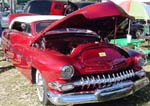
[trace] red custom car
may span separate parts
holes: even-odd
[[[76,11],[70,14],[65,17],[61,16],[51,16],[44,18],[46,16],[20,16],[13,19],[10,24],[9,29],[4,31],[2,37],[2,46],[3,50],[6,55],[19,70],[30,80],[37,85],[37,88],[39,99],[43,104],[45,106],[50,104],[59,105],[69,105],[107,101],[124,97],[134,93],[138,90],[149,84],[149,79],[145,75],[145,73],[142,67],[145,61],[141,54],[135,52],[131,50],[126,51],[112,44],[106,43],[107,34],[116,28],[124,19],[128,18],[132,18],[125,13],[120,7],[111,2],[107,2],[105,3],[100,3],[91,5]]]

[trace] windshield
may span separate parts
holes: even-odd
[[[43,21],[37,22],[35,26],[37,28],[35,28],[37,33],[41,32],[41,31],[50,25],[57,20],[51,20],[49,21]]]
[[[53,31],[59,33],[85,33],[92,34],[96,34],[96,33],[90,30],[86,29],[72,28],[63,28],[65,29],[60,29],[52,30],[51,33]]]

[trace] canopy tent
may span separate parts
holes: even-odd
[[[127,1],[125,0],[110,0],[117,4],[119,4],[124,1]],[[150,0],[138,0],[138,2],[141,2],[150,3]]]
[[[146,21],[147,24],[147,20],[150,20],[150,5],[146,4],[147,3],[142,3],[138,1],[134,0],[126,0],[122,2],[119,4],[129,15],[136,17],[134,18],[136,19],[140,19],[141,21],[141,19]],[[148,32],[149,34],[149,26],[150,25],[146,24],[144,26],[144,31],[137,36],[143,36],[147,34]],[[129,21],[129,25],[127,37],[127,40],[129,36],[131,39],[130,32],[130,22],[132,21]]]
[[[150,6],[148,4],[142,3],[138,1],[134,0],[128,0],[121,2],[119,5],[130,15],[135,17],[135,19],[146,19],[146,20],[150,19]]]

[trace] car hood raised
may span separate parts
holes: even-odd
[[[98,3],[87,6],[68,15],[62,19],[57,21],[49,26],[43,31],[39,34],[38,38],[34,39],[36,40],[40,37],[46,35],[47,35],[47,33],[53,30],[58,30],[60,29],[71,28],[88,29],[96,32],[100,32],[104,33],[107,32],[107,33],[112,31],[114,29],[115,25],[115,23],[120,24],[124,19],[129,18],[134,18],[130,16],[124,11],[124,10],[117,5],[112,2],[105,2],[103,3]]]

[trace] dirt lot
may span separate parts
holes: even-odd
[[[0,106],[41,106],[41,105],[38,100],[35,86],[30,83],[26,78],[9,63],[7,62],[1,61],[0,64]],[[103,103],[96,104],[92,104],[94,106],[131,106],[150,106],[150,85],[148,85],[148,86],[141,90],[136,93],[135,94],[122,99],[111,101]],[[146,66],[145,69],[147,70],[147,74],[150,79],[150,73],[148,72],[148,68],[150,71],[150,66]],[[85,105],[79,105],[82,106],[91,106],[91,104],[83,104]]]
[[[39,104],[38,99],[36,93],[36,89],[34,85],[33,85],[18,71],[10,65],[6,66],[4,67],[6,68],[1,69],[0,76],[0,106],[40,106],[40,102]],[[0,64],[4,64],[6,65],[10,63],[5,62],[0,62]]]

